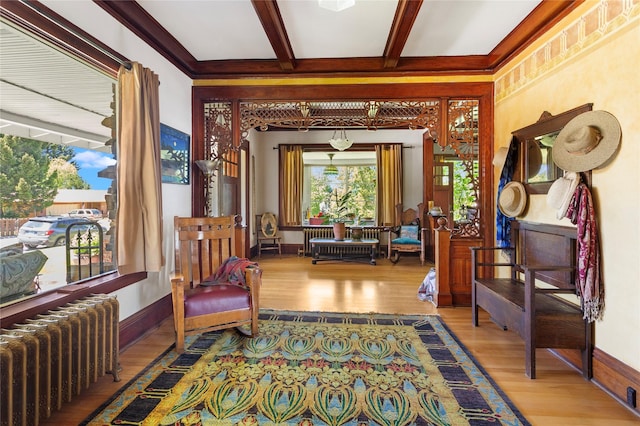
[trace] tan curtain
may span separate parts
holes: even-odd
[[[162,248],[162,216],[159,107],[159,79],[151,70],[144,68],[138,63],[133,63],[129,71],[122,65],[118,75],[119,91],[118,128],[118,163],[117,184],[118,198],[116,235],[118,271],[122,274],[146,271],[159,271],[164,263]]]
[[[399,144],[382,144],[376,146],[377,174],[378,197],[377,202],[377,221],[378,225],[391,225],[395,224],[395,206],[402,203],[402,190],[403,186],[402,177],[403,173],[402,164],[402,146]]]
[[[302,145],[284,145],[279,147],[280,159],[280,166],[281,174],[280,181],[281,185],[280,192],[280,224],[283,226],[297,226],[301,225],[302,214],[301,209],[301,202],[303,187],[303,170]]]

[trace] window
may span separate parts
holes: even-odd
[[[377,189],[376,166],[376,151],[337,152],[333,151],[303,152],[304,179],[302,199],[303,213],[303,223],[309,223],[309,218],[323,218],[323,224],[337,219],[364,224],[374,224],[376,215],[376,199]],[[340,212],[336,211],[339,200],[346,194],[350,194],[345,199],[346,208]]]
[[[69,283],[65,244],[65,232],[68,224],[85,220],[98,222],[103,232],[105,271],[114,270],[111,238],[115,230],[113,221],[115,205],[114,191],[115,161],[112,151],[114,144],[114,98],[116,78],[56,49],[50,44],[3,20],[0,55],[3,91],[0,142],[0,221],[14,224],[14,231],[0,240],[3,262],[9,262],[9,251],[16,260],[23,254],[39,252],[46,256],[46,262],[35,274],[35,287],[26,292],[8,295],[3,291],[0,303],[10,303],[63,286]],[[24,230],[18,234],[18,229],[24,224]],[[47,63],[47,67],[40,67],[40,63]]]

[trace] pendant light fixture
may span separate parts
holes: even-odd
[[[347,138],[346,132],[344,128],[340,129],[340,134],[338,138],[336,138],[336,134],[339,130],[335,129],[332,138],[328,142],[333,148],[339,151],[343,151],[351,147],[354,141]]]
[[[338,175],[338,171],[337,166],[333,165],[332,160],[334,155],[335,154],[332,153],[328,154],[330,160],[330,164],[324,168],[323,174],[326,176],[334,176]]]

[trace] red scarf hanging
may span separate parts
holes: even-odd
[[[576,189],[567,211],[566,215],[577,228],[578,259],[576,285],[581,301],[583,313],[583,318],[591,322],[601,318],[604,306],[604,290],[601,284],[600,269],[600,253],[596,217],[591,194],[589,188],[584,183],[580,183]]]

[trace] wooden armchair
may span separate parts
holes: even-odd
[[[401,253],[419,253],[421,265],[424,265],[428,233],[428,229],[422,226],[424,218],[424,204],[420,203],[417,210],[410,208],[402,212],[402,204],[396,205],[396,226],[388,229],[389,233],[388,240],[388,258],[393,263],[398,263]]]
[[[261,271],[255,263],[235,257],[235,216],[225,217],[202,217],[198,218],[182,217],[174,217],[175,243],[175,273],[171,280],[175,332],[176,330],[176,351],[180,353],[184,351],[185,335],[236,327],[245,334],[252,336],[258,334],[259,291],[261,283]],[[250,330],[238,327],[250,323]]]

